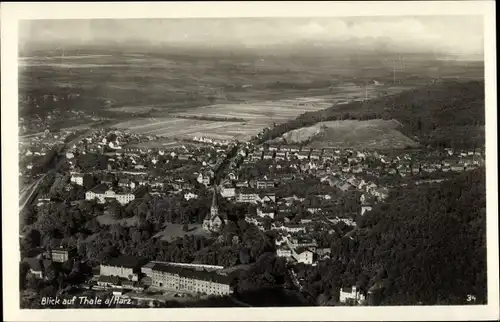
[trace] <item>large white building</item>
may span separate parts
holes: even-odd
[[[100,265],[100,276],[113,276],[126,279],[133,281],[138,281],[141,267],[144,261],[138,258],[130,256],[119,256],[121,257],[114,258]]]
[[[236,196],[236,189],[235,187],[225,186],[221,188],[221,196],[225,198],[232,198]]]
[[[213,271],[202,270],[159,263],[150,263],[143,267],[141,271],[147,276],[151,278],[151,286],[168,290],[175,290],[196,293],[215,295],[225,295],[233,293],[230,284],[230,278],[225,275],[221,275]]]
[[[312,265],[314,261],[314,254],[313,252],[308,250],[305,250],[299,253],[295,252],[292,252],[292,255],[298,263],[303,263],[307,265]]]
[[[339,301],[342,303],[349,303],[362,304],[365,300],[365,296],[359,292],[355,285],[351,287],[342,287],[340,291],[339,297]]]
[[[96,200],[100,203],[105,203],[110,200],[115,200],[123,205],[127,204],[135,199],[135,195],[131,193],[118,193],[108,188],[108,186],[104,184],[101,184],[86,192],[86,200]]]

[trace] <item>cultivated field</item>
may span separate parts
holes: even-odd
[[[282,137],[290,144],[309,142],[308,146],[315,148],[333,147],[344,148],[375,149],[400,148],[404,148],[408,146],[417,146],[418,144],[398,131],[399,123],[394,120],[382,120],[376,119],[363,121],[353,120],[347,120],[323,122],[318,123],[310,127],[305,127],[285,133]]]
[[[373,97],[377,94],[373,88],[368,94],[364,92],[360,93],[360,88],[355,85],[341,89],[342,93],[325,96],[294,98],[296,99],[271,100],[258,102],[236,103],[218,104],[189,109],[185,112],[171,114],[171,116],[161,117],[140,118],[118,123],[114,127],[126,129],[143,134],[175,138],[207,137],[224,140],[247,140],[258,133],[264,128],[275,123],[281,123],[294,118],[305,112],[321,110],[329,107],[335,104],[356,99],[362,94],[366,94],[368,98]],[[245,122],[227,121],[217,121],[183,118],[184,117],[241,118]]]
[[[173,140],[167,139],[158,139],[160,140],[155,140],[137,143],[132,144],[128,144],[123,147],[128,148],[132,148],[159,149],[169,149],[180,148],[184,146],[199,146],[197,145],[199,144],[190,142],[188,143],[180,141]]]
[[[186,232],[182,230],[183,224],[174,224],[168,223],[163,230],[155,235],[154,238],[161,238],[161,240],[170,241],[176,238],[181,237],[185,235],[200,235],[205,236],[209,233],[203,230],[200,224],[189,224],[189,230]]]

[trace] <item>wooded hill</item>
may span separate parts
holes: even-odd
[[[464,173],[448,181],[426,185],[410,185],[392,192],[386,203],[377,204],[372,210],[358,220],[358,229],[354,235],[334,240],[331,247],[331,260],[319,262],[315,267],[303,267],[303,272],[296,268],[299,277],[304,277],[305,292],[311,299],[317,299],[317,304],[337,305],[340,288],[355,285],[363,292],[374,291],[377,296],[371,297],[369,305],[448,305],[485,304],[487,300],[486,235],[486,206],[485,169],[481,168],[474,171]]]
[[[342,105],[336,105],[323,110],[304,113],[295,119],[266,130],[258,142],[261,143],[278,137],[289,131],[324,121],[354,119],[358,120],[381,119],[395,119],[401,123],[400,131],[405,135],[425,146],[430,146],[436,148],[444,148],[471,149],[484,146],[485,135],[484,130],[485,119],[484,86],[484,81],[468,81],[464,82],[447,80],[442,82],[362,102],[353,102]]]

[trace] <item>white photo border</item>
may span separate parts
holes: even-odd
[[[246,321],[251,320],[274,321],[295,321],[299,320],[316,321],[337,320],[341,321],[358,320],[374,321],[411,320],[495,320],[499,318],[498,249],[497,152],[496,46],[495,1],[419,1],[317,2],[313,1],[295,2],[140,2],[114,3],[106,2],[84,3],[75,2],[15,3],[1,3],[1,85],[2,210],[3,296],[4,318],[8,321],[161,321],[169,320],[176,321]],[[487,236],[488,304],[480,306],[405,306],[383,307],[328,307],[260,308],[130,309],[107,309],[23,310],[19,309],[19,287],[18,190],[18,108],[17,34],[19,19],[92,19],[101,18],[112,19],[145,18],[301,17],[378,16],[415,16],[419,15],[482,15],[484,23],[484,51],[485,73],[487,201]]]

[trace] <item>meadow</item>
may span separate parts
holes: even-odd
[[[161,240],[170,241],[175,239],[179,237],[183,237],[185,235],[196,235],[207,236],[209,233],[203,230],[200,224],[190,224],[188,230],[184,232],[182,224],[176,224],[168,223],[163,230],[156,234],[153,238],[160,238]]]

